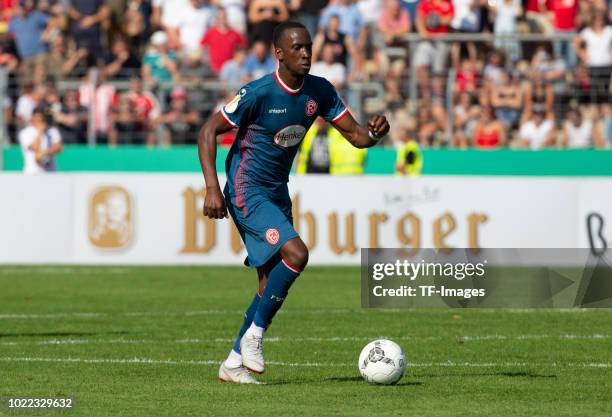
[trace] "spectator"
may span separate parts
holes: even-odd
[[[19,142],[22,150],[24,162],[24,174],[39,174],[47,172],[52,172],[57,170],[55,156],[62,151],[63,148],[61,135],[58,129],[52,125],[52,115],[50,109],[43,107],[37,107],[32,114],[32,120],[23,130],[19,132]]]
[[[149,91],[144,91],[143,88],[142,81],[137,77],[133,77],[130,81],[129,88],[125,95],[133,112],[135,115],[139,124],[142,128],[144,137],[146,138],[147,143],[151,145],[155,144],[155,138],[153,134],[153,122],[160,114],[160,107],[156,97]]]
[[[334,61],[343,65],[348,69],[349,63],[349,57],[351,57],[353,67],[359,68],[361,61],[352,38],[340,32],[340,17],[337,15],[331,15],[327,26],[316,34],[313,41],[313,49],[312,58],[313,62],[318,61],[324,44],[329,44],[333,45],[334,55]]]
[[[548,9],[552,14],[552,26],[556,33],[561,34],[576,31],[577,26],[578,0],[547,0]],[[576,64],[576,55],[570,42],[566,41],[554,41],[554,55],[565,58],[565,61],[570,68],[574,68]]]
[[[304,137],[297,156],[296,171],[297,174],[329,174],[330,170],[329,128],[324,119],[318,117],[312,125]]]
[[[584,119],[581,112],[577,107],[573,107],[568,110],[566,117],[566,120],[563,124],[562,142],[564,147],[574,148],[601,147],[605,146],[604,138],[592,119]]]
[[[86,48],[79,48],[70,55],[68,57],[61,67],[61,76],[72,78],[80,78],[87,75],[88,69],[95,65],[92,63],[95,59]],[[56,60],[60,58],[59,56],[53,56]]]
[[[105,65],[104,70],[108,79],[115,80],[125,80],[138,75],[141,71],[141,63],[137,56],[131,52],[125,40],[119,37],[118,36],[115,40],[110,53],[106,54],[105,59]]]
[[[262,41],[267,47],[271,47],[272,41],[273,31],[278,24],[289,19],[289,14],[288,9],[284,0],[250,0],[248,10],[248,21],[250,26],[248,39],[251,46],[257,41]]]
[[[257,79],[276,70],[276,63],[264,41],[256,41],[253,45],[250,53],[247,57],[244,66],[248,79],[251,80]]]
[[[38,106],[43,103],[46,92],[46,86],[42,84],[38,84],[34,86],[30,84],[24,87],[24,92],[17,100],[15,113],[17,121],[17,126],[19,129],[23,128],[30,123],[34,109]]]
[[[130,44],[131,52],[141,55],[146,44],[148,36],[150,32],[150,23],[148,18],[151,14],[152,11],[150,2],[145,0],[129,0],[122,20],[122,30],[126,37],[128,46]]]
[[[44,80],[45,73],[44,62],[44,57],[47,51],[47,47],[42,40],[42,36],[47,26],[49,19],[47,15],[35,9],[35,5],[34,0],[24,0],[15,10],[15,14],[10,20],[9,30],[14,36],[18,54],[21,61],[19,73],[20,85],[24,85],[32,83],[38,84]]]
[[[359,12],[362,17],[364,26],[366,27],[366,30],[375,29],[380,16],[383,9],[385,0],[353,0]]]
[[[558,115],[559,121],[565,113],[566,91],[566,82],[567,64],[562,58],[551,56],[549,52],[550,48],[540,46],[536,51],[531,63],[531,72],[535,77],[540,78],[548,90],[553,90],[547,93],[553,96],[552,108],[550,111],[554,110]]]
[[[494,16],[494,21],[493,28],[495,35],[506,36],[510,36],[517,33],[517,19],[522,13],[521,0],[500,0],[493,3],[490,8]],[[521,55],[518,41],[510,39],[496,39],[493,45],[497,48],[504,51],[511,61],[516,61],[520,59]]]
[[[220,7],[217,12],[215,25],[208,30],[202,38],[200,44],[207,49],[208,55],[208,63],[211,69],[215,74],[219,73],[224,63],[232,59],[237,48],[246,47],[246,40],[241,34],[228,25],[226,10]]]
[[[314,63],[310,71],[311,75],[319,76],[325,78],[333,84],[337,90],[341,91],[344,87],[347,78],[346,73],[346,68],[340,63],[334,61],[334,46],[331,44],[325,44],[322,49],[321,60]]]
[[[454,11],[454,15],[451,22],[451,27],[455,32],[472,34],[480,31],[481,27],[481,23],[482,7],[487,4],[486,0],[452,0]],[[452,50],[453,62],[454,67],[458,66],[460,59],[462,45],[466,45],[469,59],[473,61],[477,59],[476,48],[474,42],[460,42],[453,44]]]
[[[328,26],[331,16],[339,16],[339,32],[350,37],[356,44],[361,46],[365,44],[365,25],[364,20],[357,6],[352,4],[351,0],[337,0],[337,1],[327,6],[323,11],[319,24],[321,29],[326,30]]]
[[[57,36],[62,36],[62,33],[66,33],[68,29],[68,19],[64,3],[59,1],[52,4],[45,8],[43,7],[43,2],[39,1],[38,6],[38,10],[49,16],[48,23],[40,39],[46,44],[52,43]]]
[[[87,109],[83,106],[79,104],[78,97],[78,92],[75,90],[68,90],[64,94],[59,112],[55,113],[54,117],[60,131],[64,143],[69,144],[85,144],[87,136],[87,124],[88,116]]]
[[[12,47],[12,43],[9,37],[3,34],[0,38],[0,65],[3,69],[9,73],[13,72],[18,68],[19,62]]]
[[[418,82],[425,98],[428,98],[429,92],[427,88],[429,84],[429,68],[431,66],[434,74],[440,74],[445,70],[448,51],[446,42],[435,41],[436,34],[444,34],[449,32],[451,22],[454,15],[454,11],[452,3],[448,0],[421,0],[417,8],[416,25],[417,31],[426,40],[419,42],[413,56],[413,64],[416,68]]]
[[[384,44],[378,49],[376,54],[380,67],[380,73],[385,81],[385,85],[387,92],[387,102],[400,104],[403,100],[400,91],[400,84],[402,75],[405,68],[405,55],[390,57],[385,52],[386,48],[401,48],[405,50],[408,45],[401,37],[410,32],[411,28],[410,17],[407,10],[402,8],[399,0],[386,0],[382,11],[377,22],[378,26],[378,30],[383,39]]]
[[[478,74],[474,66],[474,62],[469,59],[462,60],[458,71],[457,72],[454,87],[454,91],[460,93],[467,92],[471,94],[475,94],[479,86],[478,83],[479,79]]]
[[[523,106],[523,95],[516,75],[512,77],[507,73],[503,73],[501,84],[492,86],[491,95],[491,104],[497,117],[503,124],[506,129],[511,129],[515,127],[519,120]]]
[[[82,81],[79,87],[79,103],[90,111],[92,103],[95,103],[93,120],[94,118],[93,129],[97,144],[108,144],[111,131],[111,109],[119,101],[114,87],[106,81],[104,72],[93,68]],[[92,87],[91,82],[95,78],[95,86]]]
[[[232,60],[225,62],[219,74],[219,80],[233,85],[237,85],[246,83],[248,79],[248,75],[244,66],[246,59],[246,49],[240,47],[235,50]]]
[[[526,0],[525,3],[526,12],[525,14],[530,26],[530,32],[535,33],[552,34],[552,27],[546,7],[547,0]]]
[[[317,32],[319,21],[319,17],[322,10],[326,7],[330,0],[289,0],[289,9],[295,16],[307,29],[313,37]]]
[[[417,108],[417,112],[416,133],[419,144],[423,147],[429,147],[438,141],[439,137],[443,134],[443,131],[433,117],[430,105],[425,102]]]
[[[545,109],[541,106],[536,106],[531,114],[530,119],[523,124],[520,129],[519,136],[521,142],[523,146],[535,150],[555,145],[556,137],[556,132],[553,121],[545,118]]]
[[[609,90],[610,76],[612,72],[612,27],[606,25],[604,11],[596,10],[593,12],[591,24],[580,32],[579,36],[575,40],[574,45],[581,61],[587,66],[590,80],[591,80],[591,101],[597,103],[607,103],[609,100]]]
[[[152,9],[151,22],[152,30],[160,30],[169,32],[175,35],[179,35],[177,31],[173,30],[178,28],[177,20],[184,9],[190,5],[190,0],[152,0]],[[179,38],[169,39],[172,48],[179,46]]]
[[[454,116],[453,120],[454,124],[454,134],[451,140],[451,147],[467,147],[474,135],[474,129],[480,117],[481,112],[481,108],[477,103],[472,94],[464,92],[459,94],[456,105],[454,107]]]
[[[111,125],[109,133],[109,143],[111,146],[124,145],[143,145],[146,140],[146,130],[136,112],[128,95],[124,94],[119,96],[119,102],[117,106],[114,106],[110,115]]]
[[[494,111],[492,107],[488,106],[483,108],[480,113],[480,117],[474,128],[473,145],[477,148],[498,148],[506,144],[506,127],[499,120],[495,119]]]
[[[187,109],[188,100],[187,90],[183,87],[177,86],[172,91],[170,98],[170,109],[162,115],[157,117],[155,121],[155,126],[161,126],[163,133],[162,143],[166,145],[182,145],[195,144],[197,141],[197,130],[200,119],[197,111]]]
[[[246,5],[245,0],[217,0],[217,6],[224,9],[227,14],[227,18],[229,26],[244,36],[246,33]]]
[[[166,33],[162,31],[156,31],[151,38],[151,48],[145,54],[143,58],[142,71],[142,78],[145,83],[154,83],[167,82],[180,79],[178,70],[177,57],[175,53],[168,48],[168,37]]]
[[[169,29],[170,37],[179,39],[179,45],[178,50],[183,58],[195,54],[201,55],[201,49],[200,42],[204,35],[212,25],[214,17],[214,12],[206,0],[190,0],[189,4],[181,10],[177,17],[177,29],[173,28]],[[171,35],[174,30],[178,31],[178,35]]]
[[[97,59],[102,57],[101,30],[101,23],[106,22],[110,15],[110,9],[104,0],[71,0],[68,13],[73,22],[71,32],[72,36],[76,43],[77,48],[83,48],[89,51],[92,56]]]

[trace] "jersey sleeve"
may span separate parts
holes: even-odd
[[[255,92],[248,85],[239,90],[239,91],[233,99],[222,107],[221,113],[224,118],[231,126],[236,127],[250,123],[254,114],[255,114],[254,110],[257,103]]]
[[[332,123],[336,123],[348,113],[348,110],[340,98],[336,90],[329,81],[325,80],[322,89],[324,96],[321,107],[320,114],[325,120]]]

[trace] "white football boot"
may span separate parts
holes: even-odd
[[[250,371],[261,374],[265,369],[265,363],[263,355],[263,342],[262,337],[258,337],[247,331],[241,339],[240,346],[242,361],[243,365]]]
[[[239,384],[262,384],[262,382],[256,380],[246,368],[242,366],[235,368],[229,368],[225,366],[225,363],[222,363],[219,369],[219,382],[227,382]]]

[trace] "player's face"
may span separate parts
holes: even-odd
[[[312,50],[312,41],[307,30],[299,28],[286,31],[281,44],[281,48],[277,49],[277,57],[282,64],[292,73],[299,76],[305,76],[309,71],[311,66]]]

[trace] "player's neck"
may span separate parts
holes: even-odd
[[[294,90],[299,90],[302,86],[304,80],[304,76],[297,76],[291,73],[282,66],[278,69],[277,74],[280,80],[288,87]]]

